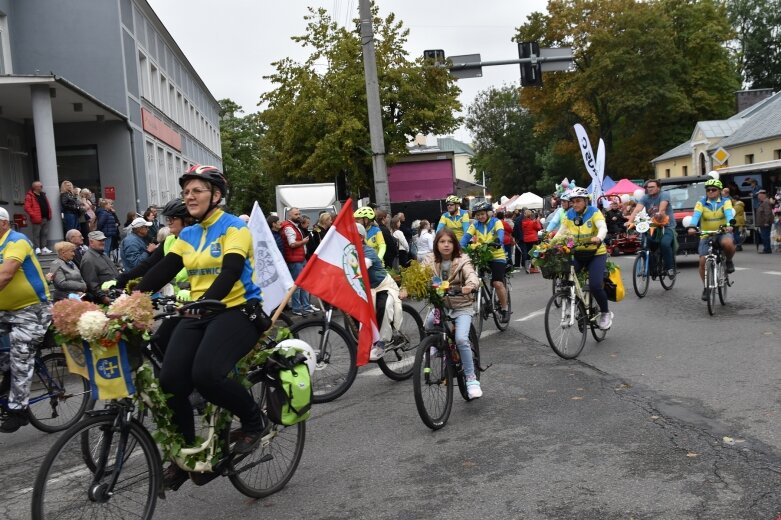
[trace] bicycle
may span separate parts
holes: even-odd
[[[455,376],[461,396],[467,401],[471,401],[468,394],[459,352],[455,342],[455,322],[449,318],[443,302],[433,307],[434,318],[433,326],[417,351],[413,368],[415,376],[413,380],[413,390],[417,410],[424,424],[433,430],[437,430],[445,426],[452,409],[454,391],[452,381]],[[480,364],[479,337],[473,323],[470,327],[469,337],[477,380],[480,381],[480,373],[491,367],[482,368]],[[453,289],[446,292],[446,296],[455,296],[461,293]]]
[[[642,227],[638,231],[641,235],[641,249],[634,261],[632,278],[634,291],[639,298],[643,298],[647,293],[650,281],[658,279],[665,290],[671,290],[675,284],[676,276],[670,276],[664,267],[660,244],[652,253],[648,247],[650,239],[648,234],[648,230],[639,231],[646,228]],[[660,233],[664,233],[664,227],[651,225]],[[674,255],[673,258],[673,269],[677,274],[677,268]]]
[[[50,329],[44,339],[43,344],[35,346],[33,379],[31,383],[28,406],[28,415],[30,422],[36,429],[48,433],[63,431],[70,427],[81,419],[90,402],[90,389],[88,381],[77,375],[73,375],[68,372],[65,355],[61,352],[52,352],[42,355],[40,350],[53,347]],[[11,383],[11,373],[10,368],[2,374],[3,379],[0,385],[0,417],[4,418],[8,412],[8,395]],[[0,326],[0,352],[10,355],[10,327],[6,324]]]
[[[498,296],[496,287],[493,286],[491,279],[491,271],[487,268],[480,268],[478,276],[480,280],[479,295],[476,301],[476,312],[477,322],[476,329],[478,337],[482,334],[483,328],[483,322],[492,317],[498,330],[504,332],[509,326],[509,321],[506,322],[502,321],[502,311]],[[507,297],[507,310],[510,315],[512,311],[511,302],[511,291],[512,287],[506,276],[502,282],[504,284]]]
[[[730,279],[725,267],[725,258],[722,253],[722,249],[719,242],[720,236],[725,233],[725,226],[721,225],[717,231],[700,231],[701,236],[708,239],[708,253],[705,257],[704,273],[705,275],[704,286],[708,290],[707,305],[708,311],[711,316],[715,313],[716,305],[715,307],[716,295],[718,294],[719,301],[722,306],[726,304],[728,289],[734,284]]]
[[[568,276],[561,281],[562,290],[551,297],[546,306],[545,313],[545,330],[549,344],[555,353],[565,359],[575,359],[583,349],[589,329],[596,342],[601,342],[605,337],[608,331],[598,327],[597,322],[600,311],[588,288],[588,276],[587,271],[583,282],[579,280],[573,263],[570,263],[570,270]],[[579,336],[575,345],[570,346],[570,335]],[[589,252],[592,256],[596,251]]]
[[[79,517],[152,518],[158,496],[163,497],[161,455],[150,433],[137,416],[138,411],[133,399],[125,398],[110,402],[107,409],[87,412],[87,417],[67,430],[50,449],[38,472],[33,489],[32,518],[36,520],[67,514]],[[253,498],[265,497],[282,489],[292,477],[300,461],[305,441],[305,421],[289,426],[274,425],[266,418],[270,426],[253,452],[245,455],[234,454],[231,449],[237,425],[234,420],[220,420],[224,415],[218,408],[208,418],[205,440],[199,439],[199,446],[182,449],[176,463],[188,471],[198,471],[190,476],[200,486],[219,476],[227,476],[239,492]],[[266,386],[269,376],[263,363],[249,367],[247,375],[251,393],[258,403],[262,413],[266,414]],[[184,305],[179,311],[199,309],[206,312],[215,312],[225,307],[220,301],[202,300]],[[185,458],[203,452],[208,454],[207,462],[200,461],[195,465],[188,464]],[[260,343],[267,353],[279,346],[272,338],[264,337]],[[141,353],[154,365],[155,359],[145,348]],[[170,318],[173,313],[167,312],[155,318]]]

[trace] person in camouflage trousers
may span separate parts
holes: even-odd
[[[11,351],[0,354],[0,367],[4,376],[3,386],[9,388],[8,413],[0,426],[1,432],[14,432],[29,422],[27,408],[31,382],[33,377],[35,348],[41,343],[51,320],[51,306],[48,285],[29,239],[24,235],[11,229],[7,210],[0,207],[0,333],[7,334]],[[11,377],[9,387],[8,382],[9,372]]]

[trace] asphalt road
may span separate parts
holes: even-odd
[[[307,427],[306,447],[299,469],[284,491],[258,502],[240,495],[225,478],[200,488],[188,483],[158,504],[156,519],[262,518],[289,519],[377,518],[382,519],[439,518],[604,519],[776,519],[781,512],[781,396],[779,392],[781,256],[756,255],[752,250],[739,254],[727,305],[708,315],[693,261],[684,261],[674,290],[667,292],[655,281],[644,300],[634,296],[628,275],[633,257],[617,257],[627,288],[626,300],[610,306],[616,316],[605,341],[597,345],[590,337],[578,361],[561,361],[547,345],[541,313],[550,294],[550,282],[533,275],[518,274],[513,277],[513,321],[509,331],[499,334],[489,326],[480,342],[484,365],[492,365],[482,376],[485,397],[467,404],[457,396],[447,427],[432,433],[417,416],[410,381],[392,382],[373,366],[361,368],[353,388],[335,402],[316,406]],[[4,490],[0,518],[29,519],[30,488],[40,461],[54,438],[29,428],[0,438],[0,477]]]

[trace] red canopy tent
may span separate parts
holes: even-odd
[[[632,194],[638,189],[642,189],[642,186],[640,186],[627,179],[621,179],[611,188],[605,192],[605,195],[611,195]]]

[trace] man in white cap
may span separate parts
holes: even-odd
[[[84,254],[81,263],[80,268],[82,276],[88,287],[88,292],[92,297],[95,302],[107,304],[110,303],[108,296],[101,288],[102,284],[110,280],[116,280],[119,275],[117,268],[105,253],[105,245],[106,235],[101,231],[93,231],[88,234],[89,248]]]
[[[6,209],[0,207],[0,324],[10,343],[10,352],[0,354],[0,372],[4,373],[10,369],[11,378],[4,377],[1,393],[8,393],[8,414],[0,426],[1,432],[13,432],[28,423],[28,407],[29,395],[34,369],[34,356],[36,345],[42,342],[51,320],[51,306],[47,281],[33,250],[33,245],[25,235],[11,229],[9,215]]]
[[[121,241],[120,248],[123,265],[126,272],[129,272],[145,259],[156,249],[157,245],[152,243],[148,244],[146,238],[153,223],[145,220],[143,217],[137,217],[131,223],[129,227],[130,231],[126,237]]]

